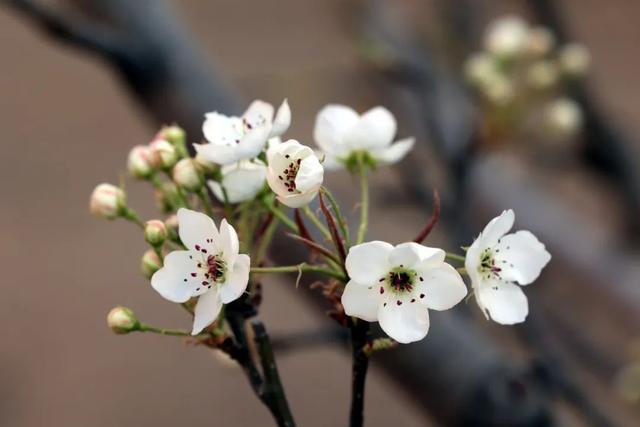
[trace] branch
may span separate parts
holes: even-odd
[[[369,362],[369,359],[363,350],[369,341],[370,327],[370,323],[360,320],[352,319],[350,323],[351,338],[352,344],[352,391],[349,427],[362,427],[364,423],[364,407],[365,385]]]

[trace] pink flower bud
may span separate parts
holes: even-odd
[[[141,260],[141,270],[144,276],[149,280],[153,275],[153,274],[161,268],[163,264],[159,257],[155,252],[155,251],[151,249],[145,252]]]
[[[178,162],[173,169],[172,176],[175,183],[187,190],[193,192],[197,191],[202,188],[204,183],[196,164],[194,160],[190,158],[185,158]]]
[[[95,188],[90,199],[90,212],[94,215],[107,219],[113,219],[122,215],[126,208],[126,197],[124,192],[119,188],[111,184],[106,183],[102,183]]]
[[[167,230],[165,225],[163,221],[157,220],[151,220],[146,222],[144,232],[144,237],[147,243],[155,247],[159,246],[163,244],[167,237]]]
[[[107,320],[107,324],[112,331],[117,334],[125,334],[140,329],[140,323],[133,312],[133,311],[125,307],[117,306],[108,313]]]
[[[163,169],[170,169],[178,161],[178,155],[175,147],[169,142],[163,139],[156,139],[150,143],[151,162],[155,167]]]
[[[129,153],[127,165],[130,173],[136,178],[145,179],[152,175],[155,169],[151,162],[151,151],[149,147],[140,145],[134,147]]]

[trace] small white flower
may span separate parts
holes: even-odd
[[[224,165],[233,163],[258,156],[265,146],[269,138],[282,135],[290,126],[291,112],[286,99],[277,111],[274,121],[274,109],[272,105],[263,101],[255,100],[241,117],[224,115],[216,112],[207,113],[203,126],[203,132],[208,144],[194,144],[197,153],[207,160],[217,164]]]
[[[305,146],[294,140],[289,140],[271,149],[268,158],[267,182],[279,201],[288,207],[297,208],[308,204],[317,194],[323,181],[324,168],[311,148]]]
[[[381,328],[392,338],[401,343],[408,343],[420,340],[426,336],[429,328],[429,318],[428,309],[445,310],[452,308],[466,296],[467,290],[459,273],[451,266],[444,262],[445,252],[440,249],[427,247],[413,242],[401,244],[395,247],[388,243],[380,241],[373,241],[351,247],[346,260],[346,268],[350,278],[341,297],[346,315],[354,316],[370,322],[379,321]]]
[[[252,161],[248,160],[244,160],[235,164],[226,165],[221,168],[222,182],[209,180],[207,183],[213,193],[221,202],[225,202],[224,189],[229,203],[237,203],[253,199],[258,194],[265,184],[267,169],[266,165],[259,160]]]
[[[529,37],[529,29],[527,24],[520,17],[513,15],[507,15],[494,20],[489,26],[487,30],[484,42],[486,50],[499,57],[511,57],[519,55],[526,51]]]
[[[163,267],[155,273],[151,279],[151,285],[161,296],[172,302],[183,303],[194,297],[199,297],[195,308],[192,334],[196,335],[217,319],[223,305],[231,302],[240,297],[247,287],[250,269],[250,259],[248,255],[239,254],[239,244],[236,232],[223,218],[219,232],[213,220],[205,214],[182,208],[178,210],[179,234],[181,240],[188,250],[172,252],[165,257]]]
[[[528,285],[534,281],[551,258],[544,245],[529,231],[520,231],[508,234],[514,223],[514,211],[508,210],[489,222],[480,235],[469,248],[466,255],[465,267],[471,280],[477,302],[485,316],[501,324],[513,324],[523,322],[528,314],[528,304],[527,299],[519,285]]]
[[[397,125],[394,116],[385,108],[380,106],[372,108],[361,115],[348,106],[331,104],[324,107],[317,115],[314,130],[314,140],[325,156],[325,167],[332,169],[339,168],[351,160],[356,153],[365,152],[373,161],[385,164],[391,164],[399,161],[410,151],[414,144],[414,138],[408,138],[392,143],[396,133]]]
[[[559,98],[548,105],[545,110],[546,128],[550,135],[562,139],[567,139],[573,137],[581,129],[583,122],[583,114],[579,104],[569,98]]]

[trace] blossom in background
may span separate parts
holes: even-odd
[[[244,160],[237,163],[224,166],[221,169],[222,178],[221,182],[210,180],[207,183],[212,192],[221,202],[225,201],[225,191],[229,203],[237,203],[253,199],[263,187],[266,180],[267,168],[265,164],[259,160]]]
[[[528,301],[519,285],[527,285],[534,281],[551,258],[544,245],[529,231],[520,231],[508,234],[514,223],[514,211],[508,210],[489,222],[480,235],[469,248],[466,255],[465,265],[467,273],[471,279],[477,302],[485,316],[501,324],[513,324],[523,322],[528,314]]]
[[[322,184],[324,171],[320,161],[311,148],[305,146],[294,140],[289,140],[278,145],[269,151],[268,159],[267,182],[279,201],[288,207],[296,208],[309,204],[317,194]]]
[[[485,35],[484,45],[486,50],[500,58],[510,58],[525,53],[528,47],[529,39],[529,28],[526,22],[519,17],[514,15],[506,15],[491,22]]]
[[[338,168],[342,166],[352,166],[357,154],[364,153],[368,160],[376,163],[389,164],[399,161],[410,151],[414,144],[414,138],[406,138],[393,143],[397,127],[395,118],[386,108],[378,106],[367,111],[361,115],[348,106],[332,104],[323,108],[317,115],[314,130],[314,140],[325,156],[324,164],[328,168]]]
[[[263,101],[255,100],[241,117],[224,115],[216,112],[206,113],[203,125],[203,132],[208,143],[200,144],[194,144],[197,153],[207,160],[216,164],[225,165],[237,162],[241,160],[254,158],[260,154],[269,138],[277,137],[283,134],[290,126],[291,112],[286,100],[280,105],[274,120],[274,109],[272,105]]]
[[[342,302],[346,314],[368,321],[378,321],[383,330],[392,338],[401,343],[408,343],[420,340],[426,336],[429,328],[429,318],[428,309],[447,310],[459,303],[467,294],[467,289],[459,273],[451,266],[445,262],[445,252],[440,249],[427,247],[413,242],[401,244],[395,247],[388,243],[379,241],[373,241],[351,247],[346,260],[346,267],[350,280],[343,291]]]
[[[170,252],[164,259],[164,266],[151,277],[151,285],[161,296],[172,302],[183,303],[194,297],[199,297],[195,308],[192,334],[196,335],[216,320],[221,310],[222,306],[240,297],[247,287],[250,268],[250,259],[248,255],[239,254],[239,244],[236,232],[223,218],[218,231],[213,220],[205,214],[182,208],[178,210],[179,233],[180,239],[188,250]]]

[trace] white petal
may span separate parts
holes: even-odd
[[[326,170],[337,170],[344,169],[345,166],[343,160],[342,162],[339,158],[327,153],[321,152],[317,152],[316,155],[321,161],[322,166]]]
[[[242,156],[237,146],[209,143],[207,144],[193,144],[194,150],[206,160],[221,165],[225,165],[237,162]]]
[[[304,158],[303,158],[300,164],[298,172],[295,179],[295,182],[297,190],[303,192],[316,189],[320,187],[323,181],[323,174],[324,170],[317,157],[313,153]]]
[[[324,107],[317,115],[314,128],[314,139],[316,143],[324,152],[336,155],[342,154],[347,148],[344,141],[344,138],[358,122],[360,116],[351,108],[343,105],[331,104]]]
[[[180,239],[185,246],[189,249],[199,252],[204,248],[209,254],[218,252],[221,248],[216,245],[219,240],[219,234],[214,222],[210,217],[202,213],[184,208],[180,208],[177,213],[179,226],[179,233]]]
[[[414,242],[408,242],[397,245],[389,255],[389,265],[392,267],[396,267],[401,266],[405,268],[411,268],[419,264],[425,260],[429,259],[431,263],[438,265],[444,261],[445,253],[442,249],[427,247]]]
[[[198,292],[195,290],[200,287],[201,278],[197,277],[192,277],[191,273],[197,272],[196,263],[192,258],[192,251],[173,251],[166,256],[164,260],[164,266],[154,273],[151,279],[151,285],[162,297],[172,302],[181,303],[185,302]]]
[[[396,120],[389,110],[379,106],[371,109],[364,113],[356,125],[345,138],[346,144],[352,149],[370,149],[383,148],[389,146],[392,142],[396,132]]]
[[[342,304],[347,315],[356,317],[370,322],[377,321],[378,311],[378,306],[382,299],[378,286],[371,286],[360,284],[350,279],[345,288],[341,300]]]
[[[372,156],[378,161],[384,164],[392,164],[401,160],[413,147],[415,143],[415,139],[412,137],[411,137],[397,141],[388,147],[372,150],[371,151]]]
[[[409,343],[421,340],[427,335],[429,328],[429,316],[427,307],[416,302],[412,303],[406,299],[398,299],[394,297],[386,298],[384,303],[379,306],[378,316],[378,320],[383,331],[392,338],[401,343]]]
[[[504,280],[511,281],[515,281],[523,285],[529,284],[536,280],[542,270],[550,260],[551,256],[544,246],[533,234],[528,231],[520,231],[502,237],[499,244],[494,249],[494,254],[496,265],[501,268],[500,277]]]
[[[250,257],[245,254],[239,254],[236,259],[232,270],[228,272],[225,283],[221,285],[220,284],[219,293],[220,298],[223,303],[227,304],[235,300],[241,296],[247,287],[249,278],[250,264]]]
[[[223,186],[226,190],[229,203],[238,203],[253,199],[260,191],[263,187],[265,182],[267,170],[266,166],[261,162],[256,162],[245,161],[232,165],[228,165],[222,168],[222,184],[215,181],[208,181],[209,186],[217,199],[224,203],[224,199]]]
[[[307,205],[318,195],[319,188],[314,191],[309,191],[304,193],[292,194],[286,194],[282,195],[278,194],[276,195],[278,200],[279,201],[286,206],[292,208],[299,208]]]
[[[285,99],[279,108],[276,114],[271,131],[271,137],[275,137],[279,136],[283,134],[287,131],[290,126],[291,122],[291,111],[287,99]]]
[[[231,268],[239,252],[239,243],[237,234],[234,228],[228,223],[225,217],[220,224],[220,246],[223,254],[223,258],[227,263],[229,268]]]
[[[237,117],[229,117],[215,112],[205,114],[205,120],[203,123],[202,130],[205,137],[210,143],[217,144],[234,144],[236,139],[240,138],[242,126],[241,120]]]
[[[238,161],[247,159],[251,159],[259,155],[265,146],[269,137],[271,127],[269,123],[267,123],[261,126],[257,126],[247,132],[237,146],[239,151],[238,152],[235,161]]]
[[[371,241],[351,247],[348,254],[345,262],[345,266],[350,278],[359,283],[370,285],[377,284],[382,277],[386,276],[391,267],[388,262],[389,255],[393,249],[392,245],[388,243],[380,241]]]
[[[493,219],[487,224],[482,233],[480,246],[484,248],[490,248],[496,245],[499,239],[507,233],[513,226],[515,218],[513,210],[509,209],[502,212],[501,215]]]
[[[194,322],[193,324],[192,335],[197,335],[206,327],[215,321],[221,311],[222,305],[217,289],[213,288],[212,290],[200,296],[195,307],[194,314]]]
[[[429,267],[423,270],[418,271],[419,276],[424,280],[416,280],[416,288],[412,293],[418,296],[418,300],[429,308],[437,310],[448,310],[464,299],[467,294],[467,289],[462,278],[455,268],[446,263],[442,263],[440,267],[435,268]],[[420,299],[421,294],[426,296]]]
[[[477,301],[481,309],[491,317],[491,319],[500,324],[509,325],[523,322],[528,314],[528,302],[526,297],[520,286],[507,282],[492,280],[493,281],[483,282],[475,289]]]
[[[273,120],[274,109],[271,104],[260,100],[254,100],[250,105],[242,116],[247,122],[253,126],[259,126],[265,123],[271,124]]]

